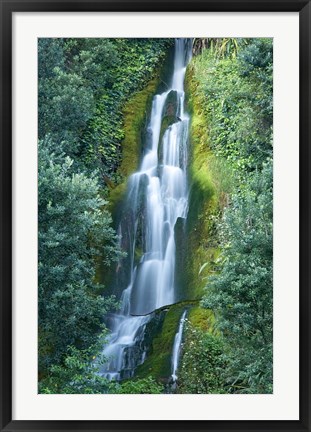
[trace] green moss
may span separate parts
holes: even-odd
[[[136,266],[140,261],[143,256],[144,253],[142,248],[136,246],[135,248],[134,255],[134,260]]]
[[[126,188],[128,177],[137,170],[139,163],[144,135],[148,119],[153,96],[156,90],[158,82],[158,78],[155,78],[141,91],[135,94],[126,104],[123,111],[124,115],[124,132],[125,136],[122,142],[122,162],[116,174],[122,179],[120,184],[110,189],[108,199],[110,203],[110,210],[115,214],[118,209],[118,204],[122,202]]]
[[[109,198],[108,196],[109,202],[109,209],[111,212],[113,216],[117,214],[120,207],[126,191],[127,184],[125,181],[120,184],[114,187],[109,190]]]
[[[153,96],[157,87],[159,78],[157,77],[150,81],[144,89],[134,94],[132,98],[128,100],[123,110],[124,118],[124,138],[122,142],[122,161],[115,177],[120,179],[118,185],[110,184],[107,198],[109,203],[108,207],[112,215],[114,228],[117,228],[122,212],[121,212],[123,201],[127,188],[127,183],[129,176],[137,170],[139,163],[144,136],[145,131],[150,111]],[[108,267],[101,263],[98,264],[96,274],[96,281],[105,285],[105,294],[112,294],[110,287],[115,276],[115,266]]]
[[[143,378],[151,375],[159,381],[162,382],[167,382],[171,374],[171,357],[175,335],[178,329],[179,324],[183,311],[190,305],[187,303],[180,303],[169,307],[161,324],[158,328],[156,334],[152,335],[153,338],[151,347],[146,360],[143,365],[138,367],[135,376],[139,378]],[[159,312],[163,314],[163,311]]]
[[[215,317],[213,311],[197,306],[192,308],[189,312],[188,317],[189,322],[195,327],[198,328],[203,331],[213,333],[214,331]]]
[[[171,40],[172,44],[171,47],[168,49],[167,54],[162,66],[159,76],[159,80],[158,85],[156,89],[156,94],[160,94],[166,91],[170,88],[170,81],[173,73],[174,67],[174,58],[175,52],[174,43],[174,39]]]
[[[152,341],[151,347],[146,360],[142,365],[137,368],[135,375],[136,378],[145,378],[151,375],[159,382],[166,383],[169,381],[171,374],[171,358],[174,340],[182,314],[185,309],[189,310],[187,317],[193,326],[207,332],[214,333],[214,313],[210,310],[201,308],[196,301],[185,301],[157,311],[155,317],[149,325],[153,327],[153,331],[149,332],[149,336]]]
[[[212,166],[214,158],[209,147],[208,127],[205,115],[201,108],[201,101],[199,95],[195,90],[196,82],[190,65],[186,78],[188,110],[191,114],[190,138],[189,185],[190,189],[188,221],[179,220],[175,226],[177,271],[176,278],[177,284],[180,288],[179,298],[184,301],[157,312],[154,319],[147,326],[146,333],[150,342],[150,348],[145,363],[137,368],[135,378],[145,378],[151,375],[160,382],[167,382],[171,374],[171,357],[174,339],[182,313],[186,307],[190,309],[188,317],[193,326],[208,332],[213,332],[214,317],[213,312],[199,307],[198,303],[203,295],[206,284],[206,277],[213,271],[215,262],[219,254],[219,249],[214,229],[214,220],[219,213],[220,189],[216,187]],[[111,191],[110,200],[114,209],[117,209],[124,193],[127,177],[137,169],[141,149],[142,137],[141,133],[147,121],[146,106],[152,102],[149,97],[155,88],[156,82],[151,82],[148,87],[128,102],[125,112],[125,138],[123,142],[123,159],[119,172],[124,181]],[[174,95],[172,93],[168,110],[164,111],[162,122],[162,135],[169,125],[177,121],[176,114],[173,110]],[[140,252],[138,247],[135,259],[139,260]],[[200,271],[204,263],[209,263]]]
[[[178,121],[178,94],[176,90],[171,90],[167,96],[163,110],[161,127],[160,131],[159,144],[159,156],[160,162],[162,159],[162,139],[165,132],[168,128],[170,126],[174,123]]]
[[[135,171],[137,170],[140,157],[143,134],[142,133],[147,125],[152,98],[155,92],[158,80],[153,78],[143,90],[138,93],[130,100],[129,100],[124,109],[124,125],[125,137],[122,144],[122,162],[119,171],[123,176],[127,177]]]
[[[217,241],[213,228],[215,219],[219,212],[219,196],[213,178],[213,171],[209,168],[214,157],[211,152],[209,146],[208,125],[202,109],[200,95],[196,90],[196,81],[191,64],[186,73],[186,86],[187,108],[191,115],[190,138],[189,185],[190,189],[189,200],[189,209],[185,228],[178,227],[176,243],[178,268],[185,269],[176,275],[180,289],[180,299],[201,299],[206,285],[206,278],[213,269],[219,253]],[[201,266],[207,262],[208,263],[200,273]]]

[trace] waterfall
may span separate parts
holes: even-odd
[[[173,348],[172,359],[172,378],[173,382],[177,382],[177,373],[179,362],[181,351],[181,346],[183,333],[183,329],[186,315],[187,311],[184,311],[180,320],[178,330],[175,336]]]
[[[110,316],[109,326],[111,330],[111,335],[103,353],[108,360],[101,368],[101,374],[109,379],[120,379],[133,376],[136,367],[144,362],[146,355],[144,336],[146,326],[153,316],[152,311],[176,301],[177,288],[175,282],[175,225],[178,218],[186,218],[188,209],[187,157],[189,117],[184,108],[184,80],[186,67],[191,55],[191,44],[189,39],[176,39],[175,44],[174,67],[170,88],[161,94],[154,95],[144,151],[139,170],[129,178],[128,184],[125,215],[120,224],[119,232],[127,236],[127,249],[130,269],[128,283],[121,296],[121,312]],[[166,108],[174,118],[173,122],[163,131],[162,121]],[[141,254],[139,262],[135,262],[135,253],[138,249],[140,244]]]

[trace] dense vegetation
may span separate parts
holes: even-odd
[[[38,186],[39,200],[39,367],[40,392],[48,393],[102,393],[107,391],[107,382],[95,374],[96,368],[92,361],[96,356],[98,364],[106,332],[102,320],[105,312],[117,306],[114,298],[102,295],[103,287],[96,279],[96,271],[100,261],[107,267],[120,257],[117,235],[112,227],[112,220],[107,205],[107,185],[121,180],[116,173],[122,158],[121,144],[124,137],[123,111],[126,101],[158,74],[158,66],[172,42],[168,40],[132,39],[38,39],[38,73],[39,81],[38,98],[39,118],[38,129],[39,139],[38,150],[39,182]],[[147,381],[143,381],[141,387],[153,386]],[[115,385],[113,391],[119,391]]]
[[[127,176],[135,170],[139,155],[139,138],[146,116],[146,108],[158,84],[160,71],[173,40],[163,39],[38,39],[38,65],[39,87],[38,98],[39,120],[38,126],[39,262],[39,392],[46,393],[159,393],[170,391],[163,382],[170,360],[173,339],[184,305],[180,304],[170,308],[153,342],[151,355],[138,370],[138,379],[111,384],[96,373],[107,331],[103,323],[104,313],[118,307],[116,299],[106,294],[103,283],[109,277],[104,273],[125,254],[120,251],[111,213],[124,192]],[[188,229],[188,246],[184,258],[184,297],[195,302],[189,302],[178,384],[174,391],[181,393],[272,393],[272,69],[272,39],[194,39],[193,44],[194,56],[187,69],[188,110],[192,115],[190,176],[191,190]]]
[[[202,350],[191,350],[191,345],[186,338],[184,363],[202,365],[198,379],[193,369],[189,380],[189,368],[182,366],[181,391],[204,392],[204,388],[229,393],[270,393],[272,389],[272,41],[267,39],[248,40],[238,40],[227,50],[222,49],[229,43],[225,40],[206,43],[207,48],[192,61],[189,72],[195,101],[200,101],[201,118],[205,119],[205,124],[200,123],[201,128],[206,129],[206,135],[200,130],[201,144],[203,139],[213,154],[205,158],[212,175],[217,204],[212,213],[208,213],[205,222],[209,227],[209,242],[218,244],[217,260],[203,264],[201,268],[207,280],[202,306],[213,310],[216,320],[211,335],[195,333]],[[209,363],[219,365],[213,369],[214,373],[221,367],[220,382],[215,376],[211,378],[205,374],[212,343],[215,354]],[[194,126],[193,132],[198,133]]]

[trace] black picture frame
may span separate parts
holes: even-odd
[[[311,431],[310,414],[311,403],[310,396],[311,381],[310,368],[310,229],[310,114],[310,79],[311,75],[310,36],[311,10],[310,1],[302,0],[169,0],[94,0],[90,1],[82,0],[67,1],[57,0],[52,1],[36,0],[0,0],[1,22],[1,136],[0,156],[1,170],[1,190],[0,194],[1,234],[0,266],[1,284],[0,296],[1,318],[1,367],[0,378],[1,414],[0,421],[2,431],[66,431],[70,430],[85,431],[178,431],[267,431]],[[299,342],[300,346],[299,384],[300,388],[300,419],[295,421],[154,421],[12,421],[12,13],[17,12],[76,12],[112,11],[117,12],[196,12],[204,11],[213,12],[299,12],[300,41],[299,45],[300,63],[300,122],[299,131],[300,137],[299,154],[300,164],[299,168],[300,186],[299,192],[300,206],[299,238],[300,264],[299,322],[300,328]]]

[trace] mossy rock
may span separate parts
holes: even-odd
[[[163,157],[163,137],[168,128],[174,123],[179,122],[178,113],[179,107],[178,98],[178,94],[176,90],[171,90],[167,96],[163,109],[161,126],[159,140],[158,152],[159,162],[162,163]]]
[[[175,279],[176,287],[178,287],[177,298],[178,301],[186,300],[189,298],[190,294],[187,289],[187,279],[184,270],[187,266],[188,254],[188,240],[186,236],[186,221],[182,218],[178,218],[175,225],[174,229],[176,249],[176,256]]]
[[[195,306],[190,310],[187,317],[189,321],[194,327],[206,332],[213,333],[215,332],[214,328],[215,322],[215,318],[214,313],[210,309],[206,309],[199,306]]]
[[[124,138],[121,144],[122,148],[122,161],[117,173],[122,180],[119,184],[115,185],[110,184],[108,197],[109,205],[109,209],[112,215],[114,229],[116,230],[123,214],[124,204],[124,199],[126,195],[128,178],[132,174],[137,170],[142,151],[142,146],[144,142],[146,131],[151,109],[152,99],[158,85],[159,76],[148,83],[144,89],[136,93],[128,101],[124,107],[123,111],[124,117]],[[120,282],[116,284],[121,286],[123,280],[128,272],[128,264],[120,271],[119,264],[108,267],[101,263],[98,264],[95,280],[106,286],[105,290],[105,294],[110,294],[115,291],[115,280],[119,278],[118,272],[120,272]]]
[[[179,104],[178,101],[178,92],[175,90],[171,90],[168,94],[163,108],[163,112],[162,117],[175,117],[175,119],[178,115]]]
[[[179,281],[181,299],[199,299],[203,296],[209,275],[214,268],[214,263],[218,256],[219,252],[216,235],[212,228],[214,215],[219,213],[219,196],[216,192],[209,164],[213,156],[209,147],[208,123],[202,111],[201,99],[196,90],[196,83],[191,65],[187,68],[185,85],[186,93],[187,111],[191,114],[190,131],[189,160],[189,209],[185,226],[182,231],[177,227],[176,243],[178,268],[183,270],[178,272],[177,277]],[[200,273],[201,265],[208,263]]]
[[[122,206],[124,197],[125,197],[126,188],[127,188],[126,182],[124,182],[112,188],[110,188],[109,193],[109,203],[108,207],[110,211],[112,214],[114,222],[115,222],[114,225],[117,226],[119,221],[116,224],[116,216],[119,212]]]
[[[171,369],[171,359],[174,341],[175,337],[183,311],[190,305],[187,303],[178,303],[180,304],[173,305],[161,310],[155,314],[155,318],[148,324],[146,332],[149,333],[151,344],[150,348],[147,354],[147,358],[145,362],[137,368],[135,375],[138,378],[144,378],[151,375],[160,382],[165,383],[169,381],[172,372]],[[155,331],[148,330],[148,326],[154,327]],[[155,319],[158,319],[156,327],[152,321]],[[156,318],[158,314],[160,314],[160,318]]]
[[[141,257],[142,258],[144,253],[142,249],[137,247],[135,248],[134,257],[134,265],[139,265],[137,264],[141,261]]]
[[[131,99],[126,103],[124,110],[124,126],[125,136],[122,145],[122,162],[119,170],[123,175],[127,177],[135,171],[137,170],[141,154],[143,140],[149,119],[152,101],[158,82],[158,78],[151,80],[143,90],[139,92]]]
[[[174,56],[175,54],[174,39],[172,39],[172,45],[168,50],[166,57],[162,65],[161,71],[160,71],[158,84],[156,90],[155,94],[160,94],[166,91],[170,88],[174,67]]]

